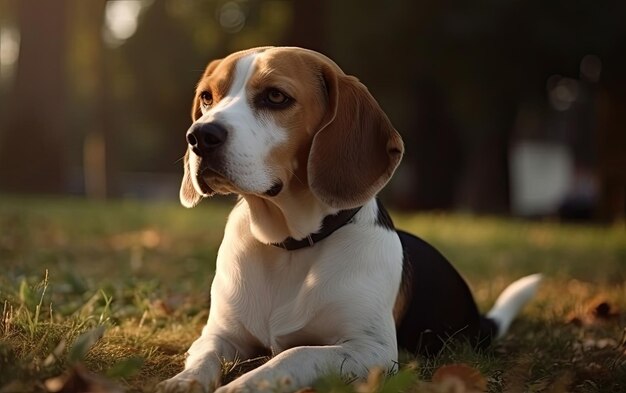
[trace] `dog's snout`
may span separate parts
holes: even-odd
[[[227,130],[221,125],[214,122],[208,123],[198,123],[193,125],[187,133],[187,142],[194,152],[199,155],[209,153],[223,145],[227,137]]]

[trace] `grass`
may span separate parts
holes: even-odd
[[[230,206],[226,203],[208,202],[191,211],[172,203],[92,202],[79,199],[36,199],[0,197],[0,393],[16,391],[45,391],[70,378],[82,378],[94,383],[104,376],[104,382],[135,392],[151,391],[156,383],[174,374],[181,369],[185,351],[200,330],[208,314],[208,297],[216,253]],[[449,257],[468,281],[482,310],[486,310],[506,284],[524,274],[543,272],[548,276],[538,296],[513,326],[508,336],[480,354],[461,344],[452,344],[435,359],[414,358],[404,353],[401,359],[401,372],[395,378],[347,386],[331,376],[319,382],[318,391],[397,391],[401,385],[403,390],[425,391],[434,387],[415,381],[428,379],[443,364],[461,363],[479,370],[491,392],[626,392],[626,316],[619,311],[626,308],[626,232],[623,227],[573,226],[550,222],[532,222],[460,215],[418,214],[394,216],[397,226],[421,235]],[[242,367],[226,365],[234,376]]]

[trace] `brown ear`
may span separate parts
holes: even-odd
[[[200,107],[200,100],[197,94],[195,94],[193,100],[192,105],[192,109],[191,113],[192,121],[194,122],[199,118],[201,117],[202,113]]]
[[[308,173],[311,190],[321,200],[332,207],[344,209],[360,206],[377,194],[389,180],[401,160],[404,149],[402,139],[378,104],[365,87],[354,77],[341,74],[328,66],[322,68],[328,96],[327,114],[313,140],[308,162]]]
[[[200,101],[198,92],[197,90],[195,95],[194,93],[194,98],[192,103],[192,107],[191,116],[194,122],[203,115],[200,108]],[[218,59],[210,62],[207,66],[200,80],[201,81],[205,78],[211,75],[211,74],[216,68],[220,63],[223,59]]]
[[[184,207],[191,208],[195,206],[199,203],[203,196],[199,194],[194,187],[192,180],[188,161],[189,151],[186,151],[184,158],[184,172],[182,181],[179,193],[180,202]]]

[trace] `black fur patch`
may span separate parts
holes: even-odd
[[[395,227],[391,218],[389,214],[383,205],[380,199],[376,199],[378,211],[377,217],[376,224],[386,229],[391,230],[395,230]]]

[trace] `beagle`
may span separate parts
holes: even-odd
[[[392,176],[403,155],[403,141],[371,94],[355,77],[346,75],[332,60],[316,52],[296,47],[264,47],[238,52],[209,64],[198,84],[192,108],[193,123],[186,134],[187,149],[179,198],[185,207],[193,207],[203,198],[218,194],[238,194],[240,198],[229,216],[217,258],[217,267],[211,290],[211,312],[199,338],[190,346],[183,371],[158,385],[160,392],[204,391],[209,392],[294,391],[310,385],[323,374],[338,373],[347,378],[364,378],[373,367],[392,371],[397,364],[398,346],[414,353],[436,354],[448,339],[460,337],[478,346],[504,334],[514,316],[533,295],[541,278],[537,275],[525,277],[508,287],[486,317],[479,313],[466,283],[440,253],[421,239],[394,228],[392,220],[376,196]],[[267,363],[220,387],[222,362],[254,357],[269,352],[274,356]]]

